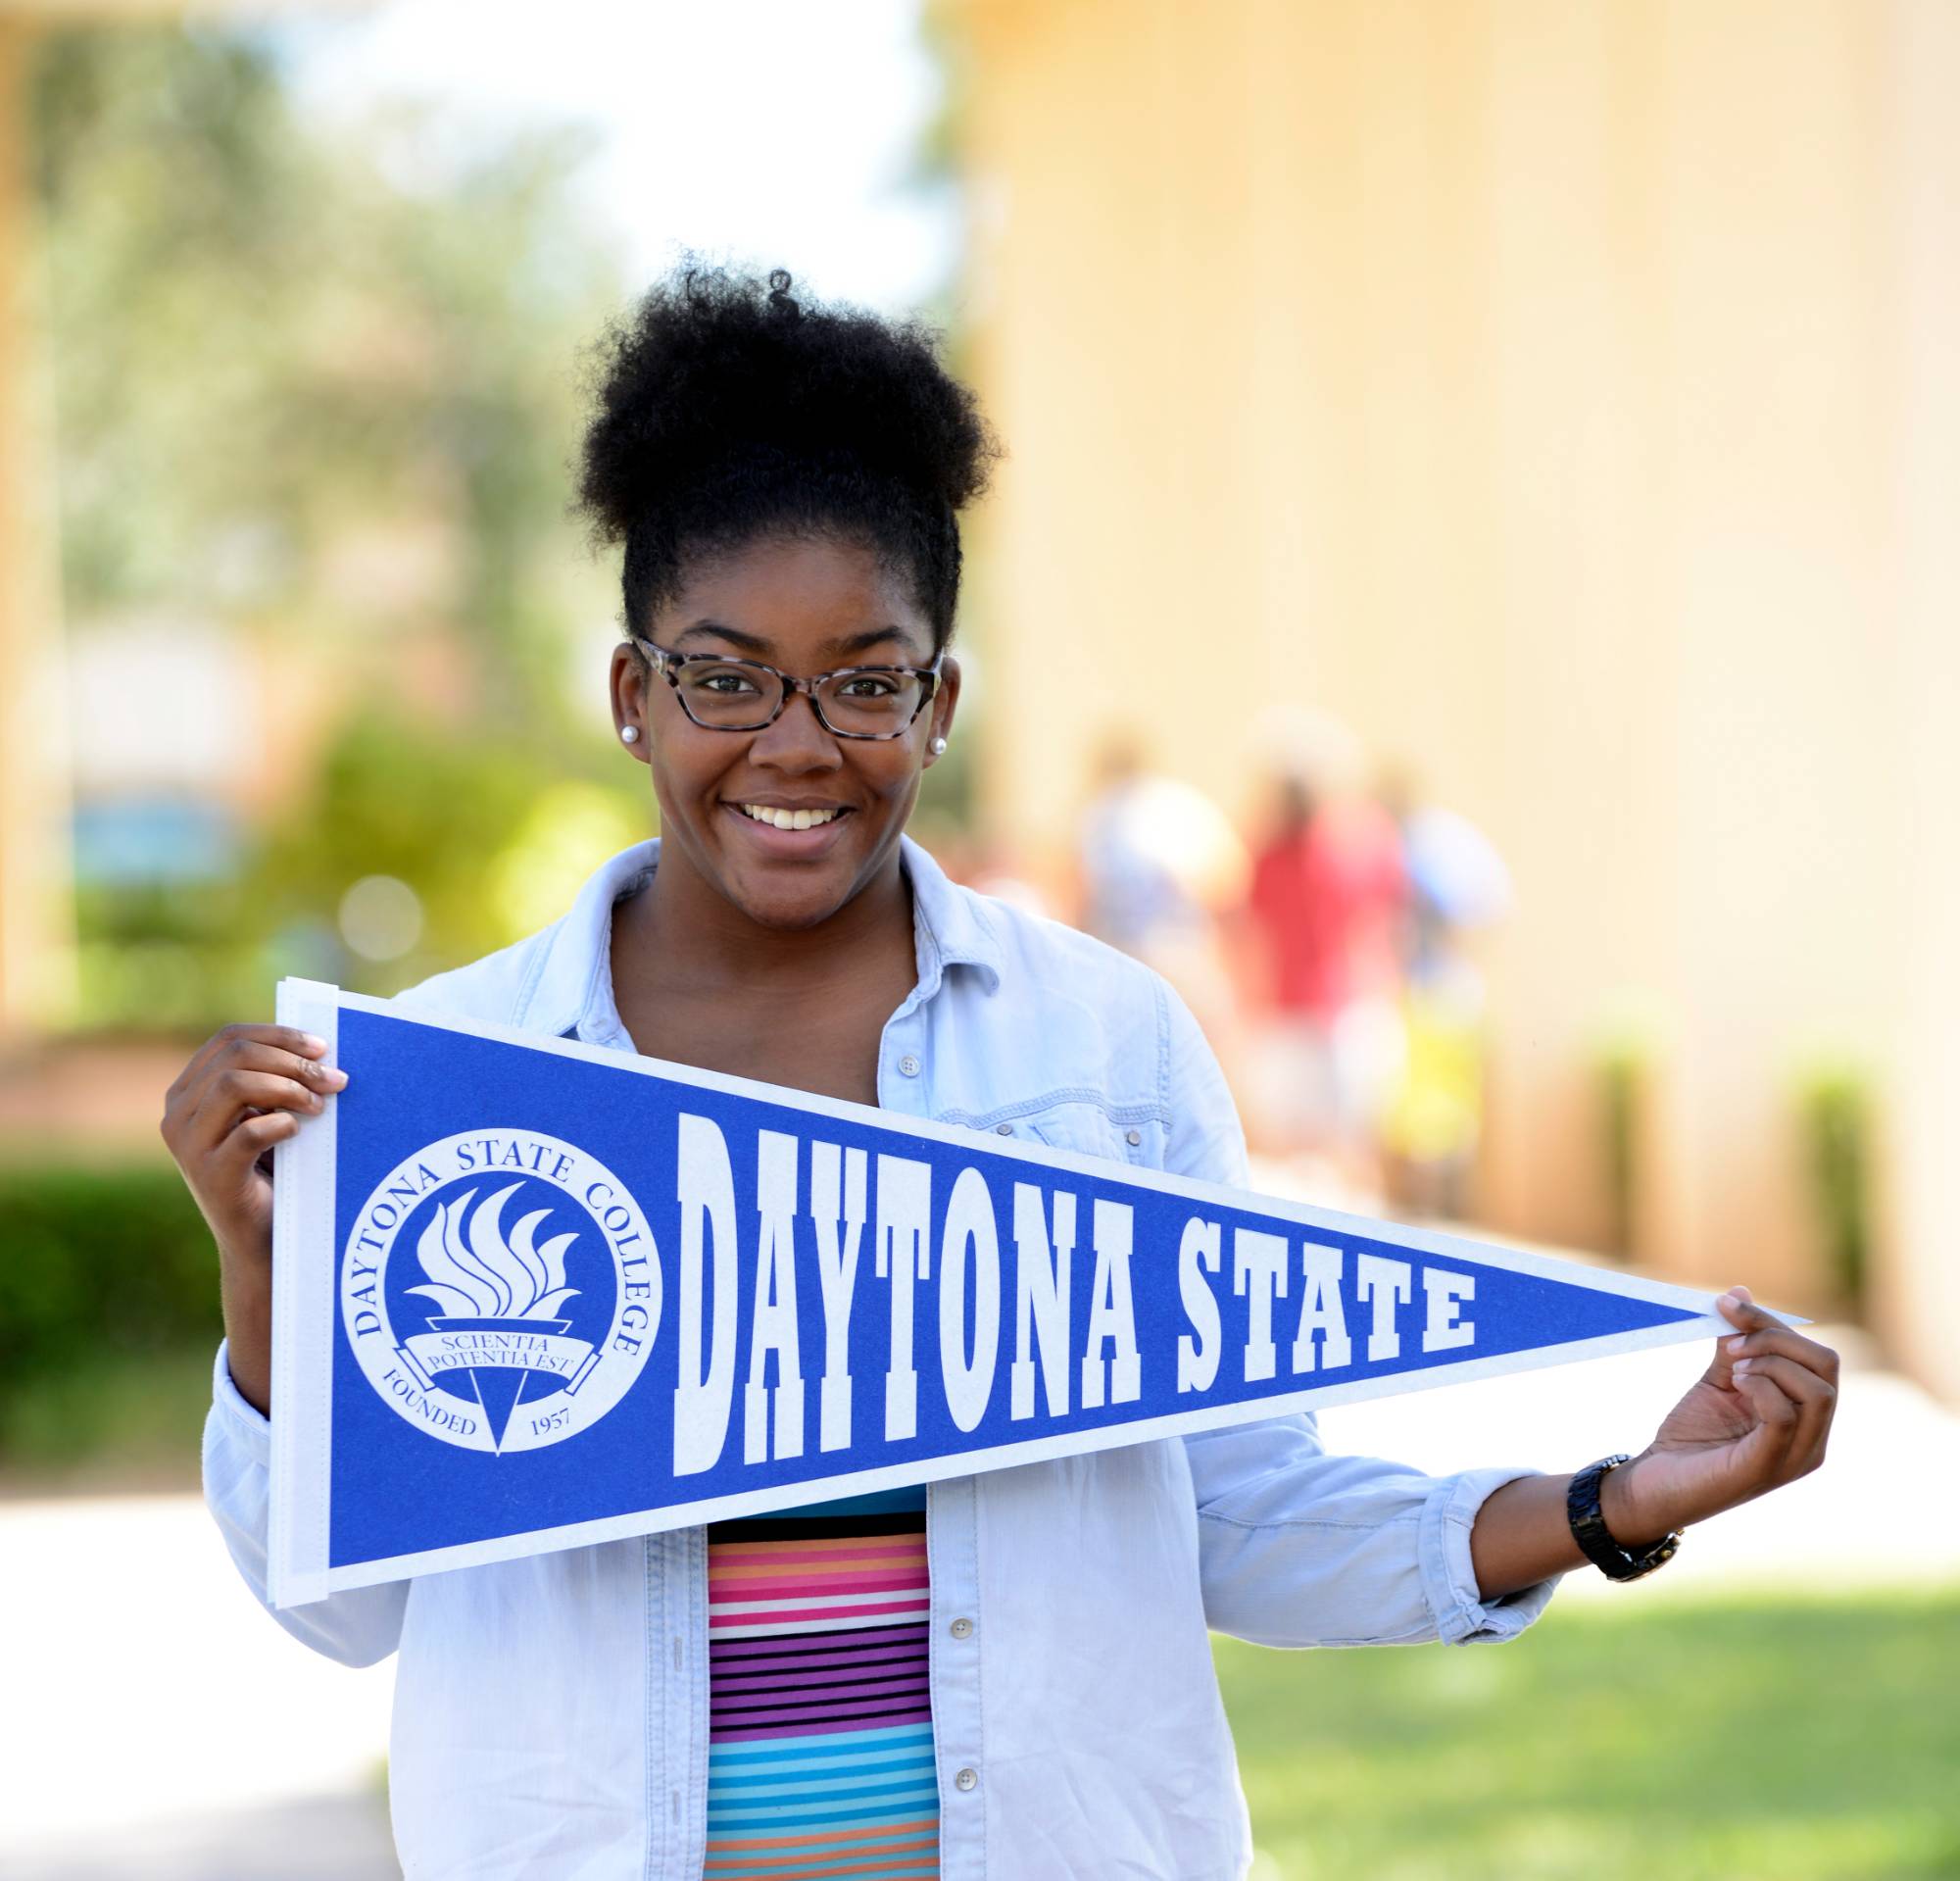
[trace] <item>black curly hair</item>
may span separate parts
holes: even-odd
[[[654,288],[604,344],[596,407],[584,443],[578,501],[600,542],[624,544],[622,586],[625,622],[636,631],[682,587],[686,557],[726,550],[772,533],[832,534],[863,542],[908,578],[940,649],[952,634],[961,568],[957,512],[984,488],[997,449],[972,397],[941,366],[933,333],[918,322],[888,321],[858,309],[792,298],[787,272],[759,275],[689,263]]]

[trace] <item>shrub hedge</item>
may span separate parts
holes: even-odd
[[[214,1349],[220,1330],[217,1260],[209,1231],[174,1167],[149,1163],[99,1165],[54,1163],[0,1165],[0,1431],[6,1428],[8,1404],[52,1374],[135,1356]]]

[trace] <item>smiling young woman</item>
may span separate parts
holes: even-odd
[[[643,731],[631,747],[650,767],[662,820],[662,864],[645,889],[615,906],[612,921],[615,996],[626,1027],[642,1053],[875,1104],[878,1033],[915,979],[911,910],[899,846],[925,769],[953,726],[960,676],[916,601],[871,548],[836,539],[772,536],[708,561],[612,659],[613,705],[620,726]],[[779,675],[822,675],[843,668],[842,678],[792,691]]]
[[[311,1647],[354,1664],[399,1653],[390,1797],[405,1871],[433,1878],[604,1877],[1056,1881],[1102,1875],[1214,1881],[1245,1874],[1251,1847],[1205,1628],[1279,1646],[1511,1639],[1543,1610],[1557,1575],[1590,1559],[1626,1578],[1666,1558],[1671,1531],[1814,1468],[1830,1425],[1837,1361],[1737,1293],[1723,1303],[1738,1330],[1633,1464],[1547,1477],[1515,1466],[1432,1478],[1388,1462],[1325,1456],[1308,1416],[1155,1441],[898,1492],[350,1591],[272,1617]],[[1191,1015],[1154,973],[1084,936],[957,887],[903,833],[925,771],[955,733],[960,510],[983,486],[992,449],[969,395],[945,374],[923,330],[793,298],[788,279],[692,271],[653,292],[613,342],[587,445],[581,495],[602,539],[622,545],[623,628],[609,679],[621,749],[647,766],[663,834],[608,861],[551,928],[404,995],[417,1006],[805,1089],[1171,1173],[1244,1185],[1245,1144],[1222,1076]],[[235,1025],[201,1047],[169,1094],[163,1130],[218,1240],[226,1324],[206,1438],[206,1493],[242,1575],[265,1599],[271,1198],[263,1153],[347,1084],[316,1040],[270,1025]]]
[[[899,846],[922,778],[952,731],[959,691],[958,661],[949,653],[961,568],[956,512],[982,488],[993,449],[968,394],[943,373],[924,331],[800,305],[780,272],[768,284],[699,272],[651,297],[616,342],[587,449],[582,495],[603,535],[622,543],[626,641],[614,654],[611,677],[615,723],[650,768],[663,832],[661,868],[612,914],[613,978],[621,1018],[642,1053],[875,1104],[879,1033],[915,980],[911,905]]]

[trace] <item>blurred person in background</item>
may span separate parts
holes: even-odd
[[[1202,790],[1150,767],[1140,742],[1125,732],[1106,740],[1098,763],[1096,791],[1082,815],[1077,843],[1082,924],[1089,932],[1160,972],[1186,1000],[1230,1070],[1239,1059],[1237,996],[1226,956],[1222,922],[1244,898],[1248,862],[1245,846],[1225,813]]]
[[[1255,1050],[1257,1105],[1274,1154],[1312,1153],[1332,1160],[1347,1180],[1372,1191],[1380,1185],[1377,1131],[1402,1062],[1399,931],[1407,896],[1400,833],[1389,812],[1369,797],[1330,792],[1324,767],[1317,774],[1301,763],[1278,777],[1272,825],[1255,854],[1246,911],[1253,937],[1254,971],[1261,1014]]]
[[[485,1881],[579,1876],[801,1880],[860,1868],[902,1881],[1244,1876],[1252,1851],[1206,1626],[1282,1646],[1514,1638],[1544,1609],[1557,1575],[1586,1562],[1567,1504],[1590,1481],[1615,1558],[1642,1571],[1671,1553],[1671,1531],[1814,1468],[1830,1426],[1835,1358],[1749,1305],[1740,1288],[1722,1306],[1737,1330],[1636,1462],[1567,1478],[1501,1466],[1432,1478],[1392,1463],[1325,1455],[1308,1415],[1136,1444],[742,1521],[580,1547],[341,1593],[271,1616],[306,1645],[349,1664],[399,1655],[389,1799],[406,1872]],[[922,328],[795,299],[788,278],[689,271],[653,293],[614,338],[584,456],[582,499],[605,539],[623,543],[624,629],[608,680],[615,738],[648,770],[663,832],[605,863],[552,926],[403,996],[419,1008],[680,1063],[1243,1189],[1245,1141],[1218,1066],[1184,1002],[1150,968],[1075,931],[957,887],[902,832],[956,724],[959,511],[984,483],[992,448],[969,394],[948,377]],[[318,1039],[245,1022],[201,1046],[168,1095],[163,1132],[218,1241],[226,1330],[206,1435],[206,1493],[238,1570],[264,1601],[269,1509],[272,1194],[265,1156],[348,1086]],[[897,1609],[870,1625],[840,1583]]]
[[[1486,983],[1469,950],[1472,935],[1504,916],[1512,897],[1509,872],[1492,842],[1462,816],[1430,804],[1407,809],[1412,793],[1398,781],[1384,790],[1384,802],[1400,824],[1408,892],[1403,927],[1404,968],[1401,1013],[1405,1051],[1382,1122],[1389,1198],[1402,1213],[1460,1220],[1468,1214],[1472,1174],[1483,1128],[1486,1041]]]
[[[1254,852],[1247,911],[1253,932],[1249,1002],[1256,1014],[1251,1071],[1250,1124],[1256,1145],[1278,1156],[1326,1149],[1337,1138],[1338,1083],[1334,1063],[1333,1028],[1346,987],[1337,898],[1323,866],[1324,846],[1314,839],[1319,807],[1305,777],[1289,774],[1278,782],[1271,828]]]

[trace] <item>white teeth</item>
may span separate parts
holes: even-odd
[[[794,811],[745,803],[740,808],[750,818],[783,829],[800,830],[821,825],[835,818],[839,812],[833,809],[816,810],[803,809]]]

